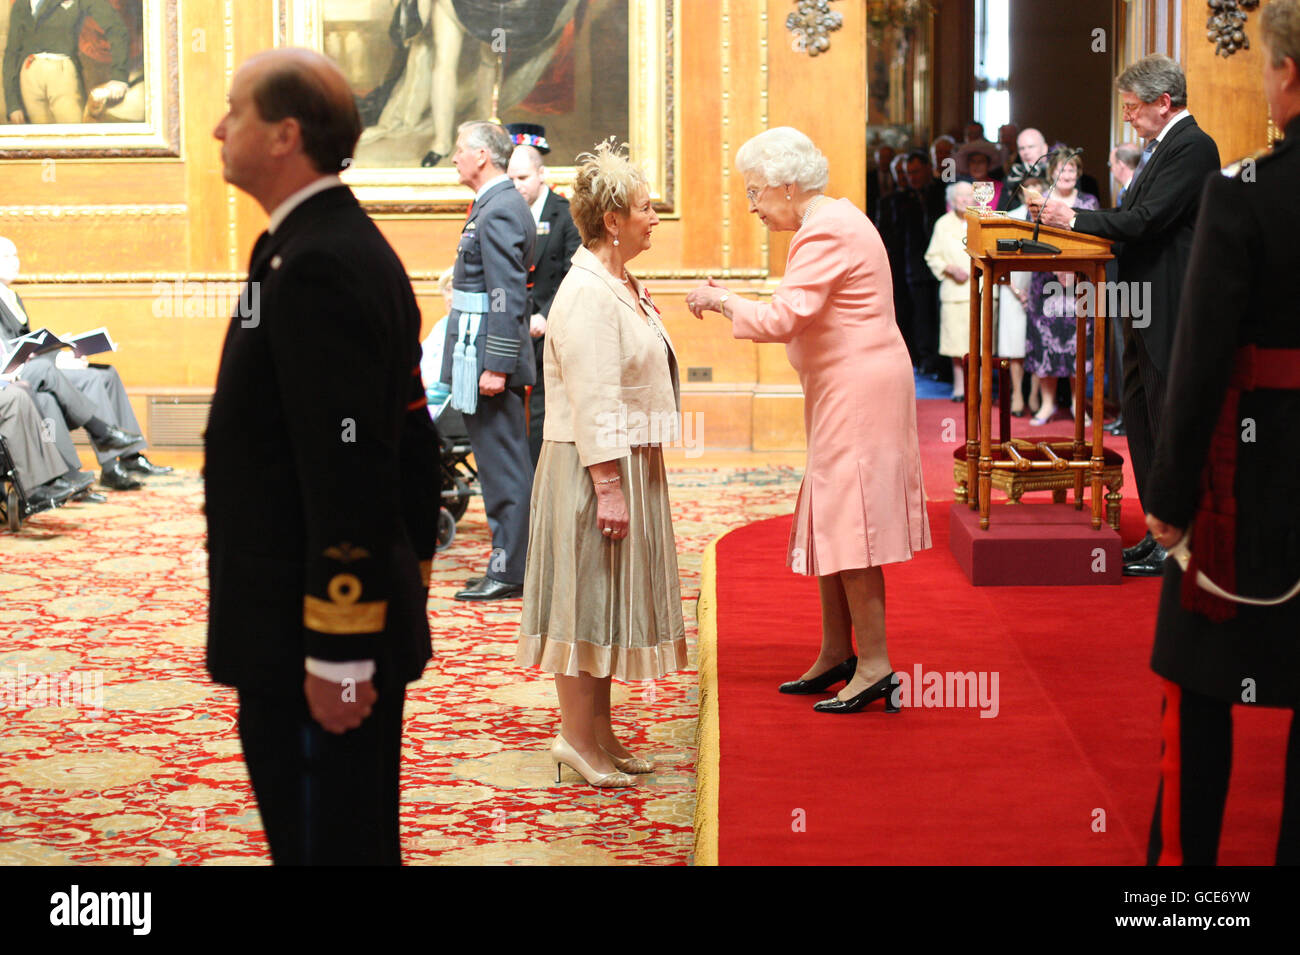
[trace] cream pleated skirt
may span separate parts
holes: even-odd
[[[517,663],[573,677],[581,672],[628,681],[651,680],[688,666],[675,545],[662,449],[656,447],[633,448],[630,456],[618,462],[630,520],[628,537],[613,542],[602,535],[597,526],[597,501],[588,470],[581,465],[574,443],[544,441],[535,475],[531,503],[530,532]]]

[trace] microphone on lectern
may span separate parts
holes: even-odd
[[[1035,219],[1035,227],[1032,239],[1025,239],[1017,240],[1019,252],[1027,254],[1061,254],[1061,249],[1049,243],[1038,241],[1041,227],[1041,218],[1046,206],[1047,196],[1044,200]],[[1057,174],[1049,187],[1047,195],[1050,196],[1055,187],[1059,175],[1068,161],[1077,157],[1083,153],[1083,148],[1065,150],[1064,157],[1058,168]]]

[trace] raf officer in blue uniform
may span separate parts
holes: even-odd
[[[537,230],[528,205],[506,174],[514,144],[503,126],[488,122],[470,122],[461,125],[452,159],[462,183],[475,191],[474,201],[462,232],[453,273],[452,308],[448,319],[441,379],[452,387],[451,405],[462,412],[473,449],[493,542],[485,577],[471,580],[455,597],[460,600],[484,601],[521,596],[528,545],[528,521],[533,471],[527,441],[524,393],[536,378],[530,332],[528,278]]]

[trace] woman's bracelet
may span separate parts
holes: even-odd
[[[611,478],[603,480],[595,480],[593,484],[600,485],[606,485],[620,483],[622,477],[618,476],[615,476]]]

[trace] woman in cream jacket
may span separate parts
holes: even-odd
[[[687,664],[685,632],[662,446],[678,439],[680,402],[677,361],[657,309],[641,284],[626,272],[625,264],[650,245],[651,229],[658,224],[643,174],[606,143],[581,158],[570,209],[583,239],[549,313],[544,359],[546,406],[542,448],[534,481],[518,662],[554,673],[561,712],[561,730],[550,750],[558,771],[565,764],[596,787],[632,786],[632,775],[652,772],[654,766],[630,752],[613,733],[610,708],[611,677],[633,682],[656,679]]]

